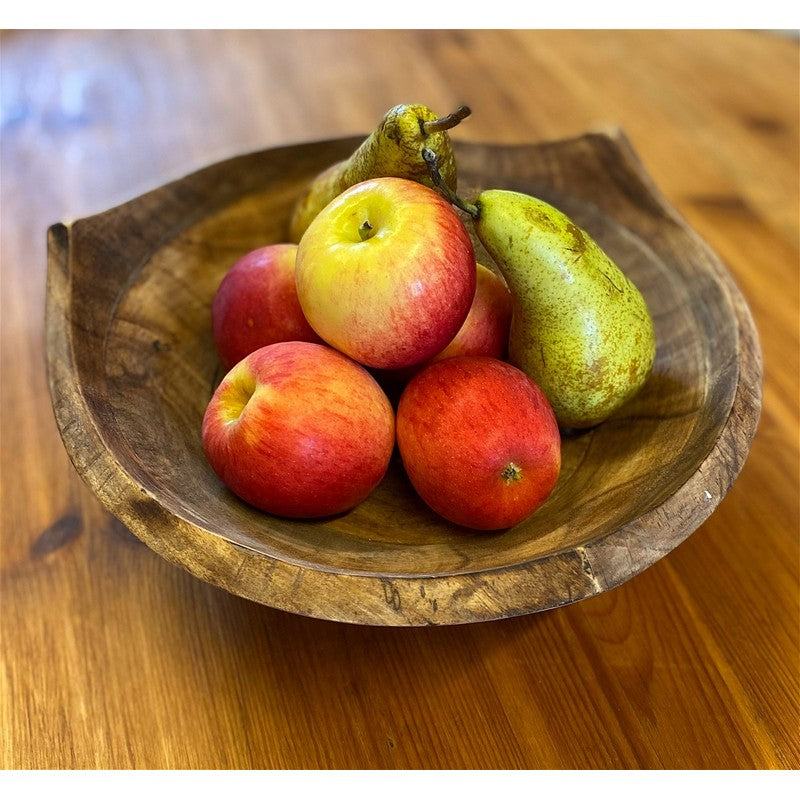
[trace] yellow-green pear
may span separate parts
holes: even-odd
[[[640,390],[651,371],[655,355],[655,333],[651,315],[640,291],[591,237],[562,212],[546,202],[523,193],[498,189],[483,190],[471,205],[459,199],[436,174],[434,154],[424,154],[438,187],[457,205],[471,215],[475,233],[505,278],[513,298],[513,313],[509,339],[509,359],[537,383],[548,398],[562,428],[587,428],[602,422]]]
[[[636,286],[588,234],[554,206],[526,194],[504,190],[486,190],[476,198],[475,232],[506,278],[515,304],[509,340],[509,359],[529,375],[547,395],[562,428],[587,428],[603,421],[642,388],[651,370],[655,354],[654,326],[646,302]]]
[[[442,175],[449,185],[455,187],[457,180],[456,164],[448,132],[471,113],[464,105],[451,114],[440,118],[428,107],[420,104],[400,104],[388,110],[376,128],[347,159],[332,165],[316,176],[295,204],[290,222],[289,235],[292,241],[298,242],[308,225],[327,204],[344,191],[359,182],[376,177],[399,177],[417,181],[433,188],[427,165],[421,154],[423,148],[434,153]]]

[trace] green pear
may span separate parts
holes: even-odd
[[[292,241],[298,242],[308,225],[329,202],[356,183],[376,177],[401,177],[432,186],[428,168],[420,153],[423,148],[435,153],[443,177],[454,189],[457,178],[455,160],[448,132],[470,114],[470,109],[464,105],[445,117],[438,117],[429,107],[419,104],[400,104],[388,110],[378,125],[349,157],[328,167],[313,179],[300,197],[296,200],[289,226],[289,236]]]
[[[646,302],[637,288],[591,237],[562,212],[542,200],[517,192],[487,189],[476,198],[475,234],[496,262],[512,293],[514,307],[509,342],[509,359],[533,379],[549,399],[562,428],[587,428],[603,421],[641,389],[651,370],[655,354],[654,326]]]
[[[560,210],[539,199],[520,192],[492,189],[481,192],[472,205],[460,200],[435,173],[435,156],[425,154],[438,188],[472,217],[475,233],[504,276],[513,298],[513,313],[509,339],[509,360],[536,382],[548,398],[562,428],[584,429],[601,423],[641,389],[651,371],[655,355],[655,338],[653,321],[641,292],[589,235]]]

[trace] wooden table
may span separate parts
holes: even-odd
[[[0,766],[7,768],[744,768],[800,768],[798,525],[798,39],[766,32],[463,31],[305,32],[15,31],[2,33],[2,556],[0,710]],[[673,553],[618,589],[560,610],[490,623],[426,629],[362,627],[299,617],[252,603],[205,584],[157,556],[104,511],[72,469],[52,416],[44,368],[45,230],[55,222],[88,215],[224,157],[276,145],[366,132],[396,102],[422,102],[444,113],[465,101],[474,111],[453,136],[512,144],[567,137],[604,124],[620,124],[665,196],[724,260],[746,296],[758,325],[765,362],[764,406],[755,443],[738,481],[712,517]]]

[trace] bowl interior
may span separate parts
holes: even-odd
[[[314,521],[287,520],[264,514],[241,502],[224,487],[204,459],[199,428],[208,401],[222,373],[211,339],[210,310],[215,289],[234,261],[253,247],[284,240],[295,184],[246,192],[164,235],[131,274],[107,322],[100,365],[107,390],[109,439],[118,464],[174,515],[248,550],[293,563],[324,569],[372,575],[446,575],[518,564],[581,546],[615,530],[660,505],[694,474],[716,441],[730,411],[737,385],[737,329],[728,294],[712,273],[683,258],[672,258],[671,247],[626,224],[599,206],[558,187],[468,166],[463,174],[468,193],[481,187],[503,185],[536,194],[558,206],[593,235],[642,291],[656,324],[657,354],[652,376],[640,394],[609,420],[595,429],[563,437],[563,467],[557,486],[547,502],[525,522],[499,533],[478,533],[454,526],[434,514],[413,492],[396,454],[385,479],[367,500],[346,515]]]

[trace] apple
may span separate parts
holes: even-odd
[[[478,262],[476,273],[477,278],[475,295],[466,319],[454,338],[443,350],[427,361],[407,368],[392,370],[374,370],[373,373],[385,389],[394,395],[419,371],[432,362],[459,355],[484,355],[504,360],[507,356],[509,335],[512,313],[512,300],[510,292],[503,278]]]
[[[257,348],[282,341],[307,341],[320,343],[321,339],[307,322],[298,301],[294,274],[297,244],[278,243],[260,247],[249,252],[236,261],[223,278],[214,296],[212,304],[212,330],[215,347],[223,366],[228,369]]]
[[[274,515],[296,518],[322,517],[348,511],[366,498],[386,473],[395,442],[395,416],[389,400],[366,369],[341,353],[323,344],[293,341],[270,344],[249,354],[229,371],[214,392],[206,408],[201,429],[202,446],[208,462],[225,485],[247,503]]]
[[[299,242],[295,272],[299,302],[308,322],[324,341],[366,366],[382,369],[402,368],[427,360],[447,346],[467,317],[476,289],[476,263],[473,245],[465,226],[452,206],[432,189],[410,180],[383,176],[356,184],[331,201],[314,219]]]
[[[503,277],[478,262],[476,274],[476,290],[472,304],[464,322],[454,338],[443,350],[433,357],[433,361],[460,355],[482,355],[502,359],[506,358],[508,347],[508,340],[512,314],[512,297]]]
[[[411,379],[400,397],[396,419],[398,449],[408,477],[421,498],[443,518],[467,528],[489,531],[508,528],[528,518],[551,494],[561,467],[561,440],[554,413],[542,391],[524,372],[504,361],[486,356],[458,356],[431,363]]]

